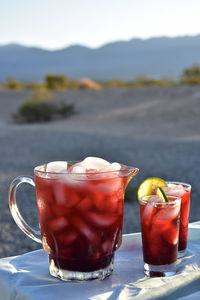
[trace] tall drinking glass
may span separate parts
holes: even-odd
[[[160,198],[154,195],[150,195],[141,197],[140,202],[141,231],[142,235],[143,254],[144,262],[144,272],[146,275],[151,277],[156,276],[170,276],[176,274],[176,263],[178,251],[179,220],[180,216],[180,206],[181,198],[174,196],[168,196],[169,201],[165,202]]]
[[[183,257],[186,253],[187,246],[188,232],[188,227],[189,217],[190,205],[191,185],[186,183],[170,181],[171,182],[167,182],[168,186],[168,187],[163,188],[167,194],[173,195],[181,198],[181,202],[180,221],[179,239],[178,254],[178,258]]]
[[[122,165],[119,171],[96,172],[88,173],[52,172],[46,172],[47,165],[42,165],[34,168],[34,180],[28,177],[18,177],[11,183],[9,195],[10,208],[12,215],[20,229],[33,239],[38,242],[42,243],[43,249],[48,253],[50,274],[63,280],[80,280],[103,279],[111,274],[113,267],[115,251],[120,247],[122,238],[124,192],[129,181],[138,173],[138,169]],[[16,189],[23,182],[29,183],[35,187],[36,193],[40,231],[42,232],[37,232],[33,229],[29,227],[22,217],[17,206],[16,199]]]

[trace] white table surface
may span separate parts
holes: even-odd
[[[116,253],[114,266],[114,270],[111,276],[101,282],[97,280],[89,282],[65,282],[50,276],[48,268],[48,258],[46,253],[42,250],[35,251],[19,256],[0,259],[0,300],[40,300],[53,299],[64,300],[68,299],[73,300],[114,300],[139,299],[143,300],[148,299],[170,299],[193,300],[200,299],[200,222],[196,222],[189,225],[189,229],[188,248],[186,257],[178,260],[177,269],[177,275],[166,278],[146,278],[143,272],[143,260],[141,244],[141,237],[140,233],[125,235],[123,237],[123,242],[121,247]]]

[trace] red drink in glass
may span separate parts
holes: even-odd
[[[167,194],[177,196],[181,198],[181,205],[180,220],[179,241],[178,252],[179,250],[179,257],[181,257],[185,255],[187,246],[188,232],[189,213],[190,209],[190,203],[191,185],[185,183],[177,182],[167,182],[168,186],[169,187],[163,188]]]
[[[141,198],[140,203],[141,228],[142,236],[143,251],[145,275],[149,276],[167,276],[174,275],[176,271],[175,263],[177,259],[178,247],[179,222],[180,212],[180,198],[173,196],[168,196],[169,202],[163,202],[161,198],[154,195],[149,196],[145,196]]]

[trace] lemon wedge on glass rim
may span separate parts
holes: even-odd
[[[163,179],[154,177],[149,177],[142,182],[139,187],[137,193],[138,201],[141,197],[154,194],[162,198],[163,202],[168,202],[168,199],[166,194],[162,188],[165,187],[167,187],[167,184]]]

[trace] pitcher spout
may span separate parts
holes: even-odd
[[[133,167],[125,166],[124,174],[126,178],[126,187],[128,184],[133,178],[134,177],[138,174],[139,170],[138,168]]]

